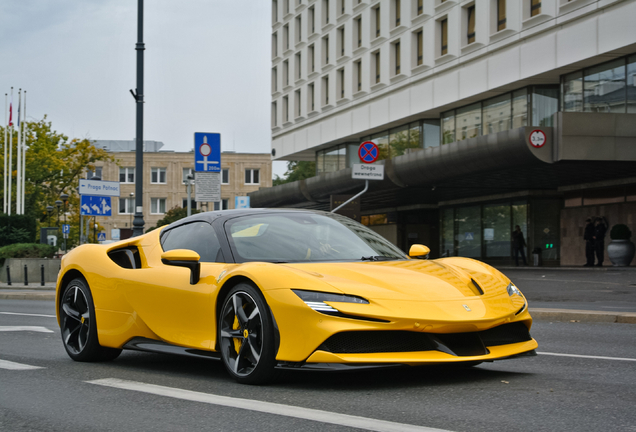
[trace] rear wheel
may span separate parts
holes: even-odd
[[[78,278],[72,280],[66,287],[61,297],[60,310],[60,317],[62,340],[67,353],[73,360],[85,362],[113,360],[120,355],[122,349],[116,349],[99,346],[94,306],[92,296],[87,284],[83,279]]]
[[[259,290],[250,284],[242,283],[232,288],[225,299],[218,322],[218,338],[222,359],[225,367],[237,382],[248,384],[262,384],[272,379],[275,372],[274,326],[266,303]]]

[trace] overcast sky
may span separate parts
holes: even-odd
[[[271,149],[270,117],[271,7],[269,0],[145,0],[144,24],[145,60],[145,114],[144,139],[162,141],[166,150],[187,151],[193,148],[193,132],[221,132],[223,150],[254,153],[269,153]],[[46,114],[56,130],[73,138],[128,140],[135,138],[135,103],[128,90],[136,87],[137,0],[0,0],[0,90],[4,96],[13,85],[15,102],[18,88],[27,89],[27,115],[29,120],[39,120]],[[278,161],[274,172],[284,173],[284,164]]]

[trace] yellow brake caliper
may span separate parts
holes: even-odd
[[[237,354],[240,352],[240,348],[242,344],[242,338],[233,338],[233,339],[235,350]],[[235,315],[233,326],[232,325],[233,330],[236,330],[240,328],[240,324],[237,316]]]

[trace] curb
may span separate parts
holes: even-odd
[[[536,308],[529,308],[532,318],[536,320],[555,321],[568,321],[596,323],[600,322],[611,323],[617,323],[636,324],[636,312],[616,312],[596,311],[582,310],[560,309]]]
[[[19,300],[44,300],[51,301],[55,300],[55,291],[46,291],[42,290],[42,291],[33,292],[33,291],[24,292],[16,291],[12,291],[4,292],[0,291],[0,299]]]

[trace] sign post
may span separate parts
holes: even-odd
[[[80,245],[84,240],[88,241],[89,235],[89,225],[91,216],[102,216],[107,217],[112,216],[112,206],[111,197],[120,197],[120,183],[112,181],[92,180],[80,179],[79,183],[80,205]],[[83,235],[83,216],[88,216],[86,231],[86,236]],[[69,234],[64,234],[66,238]]]
[[[221,138],[219,133],[205,133],[199,132],[194,134],[195,142],[195,147],[194,151],[195,155],[195,202],[221,202]]]

